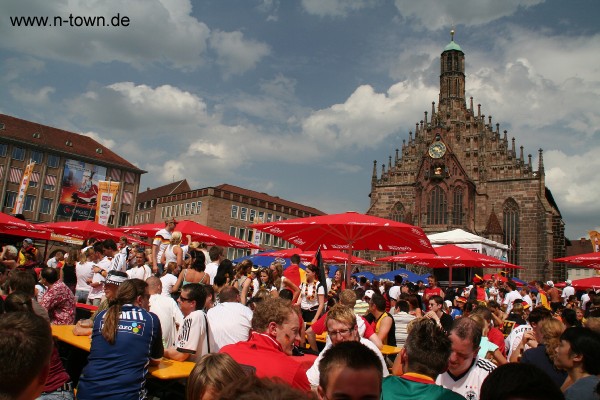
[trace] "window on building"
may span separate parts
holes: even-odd
[[[149,222],[150,220],[150,213],[148,213],[150,212],[146,213],[146,222]]]
[[[246,241],[251,242],[253,243],[254,237],[254,230],[250,229],[248,229]]]
[[[24,160],[25,154],[25,149],[20,147],[18,147],[14,146],[12,152],[12,158],[16,160],[20,160],[20,161]]]
[[[235,237],[236,237],[236,227],[234,226],[230,226],[229,231],[229,235]]]
[[[236,219],[238,218],[238,213],[239,207],[236,205],[232,205],[231,208],[231,218]]]
[[[231,260],[235,259],[235,250],[237,249],[232,248],[228,248],[227,253],[227,259]]]
[[[199,214],[201,213],[202,205],[202,201],[197,201],[196,204],[196,213]]]
[[[126,212],[121,212],[120,214],[118,226],[125,226],[129,225],[129,223],[130,213]]]
[[[245,240],[246,236],[246,229],[244,228],[239,228],[238,236],[237,237],[242,240]]]
[[[259,211],[258,214],[258,223],[264,223],[265,221],[264,216],[265,218],[265,213],[263,211]]]
[[[249,222],[254,222],[256,218],[256,210],[251,209],[249,212]]]
[[[503,210],[503,219],[504,243],[509,246],[508,253],[508,262],[518,265],[519,263],[519,253],[520,237],[519,232],[520,228],[519,213],[519,208],[517,203],[513,199],[509,199],[504,203]]]
[[[55,155],[49,154],[47,158],[47,163],[48,167],[57,168],[59,165],[60,158],[59,157]]]
[[[240,210],[240,219],[244,221],[248,220],[247,219],[247,208],[245,207],[241,207]]]
[[[107,224],[109,225],[113,225],[114,223],[114,215],[112,212],[111,215],[109,217]]]
[[[453,211],[452,220],[453,218],[452,224],[456,226],[463,225],[464,220],[463,197],[463,189],[459,187],[454,190],[453,195]]]
[[[402,203],[398,202],[392,207],[390,218],[390,219],[397,222],[404,222],[405,214],[405,209]]]
[[[166,218],[165,215],[165,207],[163,207],[165,206],[161,207],[161,219],[165,219]]]
[[[271,234],[264,234],[263,237],[263,244],[266,245],[271,245]]]
[[[41,200],[40,209],[40,213],[45,214],[51,214],[52,204],[52,199],[48,198],[42,198]]]
[[[190,210],[191,214],[196,214],[196,203],[194,202],[192,202],[190,206]]]
[[[185,206],[185,216],[190,215],[191,210],[190,203],[186,203]]]
[[[47,175],[45,179],[45,181],[43,189],[46,190],[54,191],[55,190],[56,180],[57,180],[55,175]]]
[[[14,205],[16,199],[17,193],[15,192],[7,191],[5,195],[4,203],[4,207],[12,208]]]
[[[0,144],[0,155],[1,157],[5,157],[7,153],[8,147],[8,145],[6,144]]]
[[[273,214],[271,213],[267,213],[266,223],[267,222],[272,222],[273,220]]]
[[[30,176],[29,186],[30,188],[34,188],[38,186],[38,181],[39,183],[40,176],[39,172],[32,172]]]
[[[446,196],[444,192],[440,186],[435,186],[431,191],[429,196],[428,205],[428,225],[439,225],[447,223],[447,203]]]
[[[31,160],[37,163],[37,164],[41,164],[43,159],[43,153],[33,150],[31,152]]]
[[[138,215],[136,214],[134,218],[134,224],[138,224]]]
[[[34,210],[35,200],[35,196],[31,195],[26,195],[24,201],[23,210],[26,211],[32,211]]]

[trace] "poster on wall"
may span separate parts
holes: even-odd
[[[98,181],[106,179],[107,168],[84,162],[75,160],[66,160],[62,183],[61,193],[57,212],[57,216],[69,218],[74,221],[81,220],[95,220],[96,204],[98,200]]]

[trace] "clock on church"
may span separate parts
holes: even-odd
[[[430,157],[435,158],[435,159],[440,158],[445,154],[446,150],[446,146],[442,142],[438,141],[430,145],[428,152]]]

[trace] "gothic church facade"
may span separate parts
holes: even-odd
[[[432,102],[431,113],[425,112],[422,120],[416,123],[414,134],[410,131],[409,138],[380,169],[374,161],[368,214],[408,223],[422,227],[429,234],[460,228],[484,237],[509,245],[508,260],[525,268],[513,274],[523,279],[559,280],[565,279],[566,271],[562,268],[554,268],[550,260],[565,254],[564,222],[550,191],[546,186],[542,149],[539,150],[539,162],[533,166],[531,153],[525,159],[522,145],[517,152],[514,137],[509,142],[507,130],[501,132],[499,123],[493,124],[492,117],[483,115],[479,104],[474,109],[472,96],[468,104],[465,95],[465,55],[461,48],[453,39],[453,32],[452,39],[441,54],[439,103]]]

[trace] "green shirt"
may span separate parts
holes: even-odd
[[[398,399],[407,400],[466,400],[463,396],[435,384],[435,382],[425,383],[420,381],[393,376],[389,376],[383,379],[381,399],[390,400]]]

